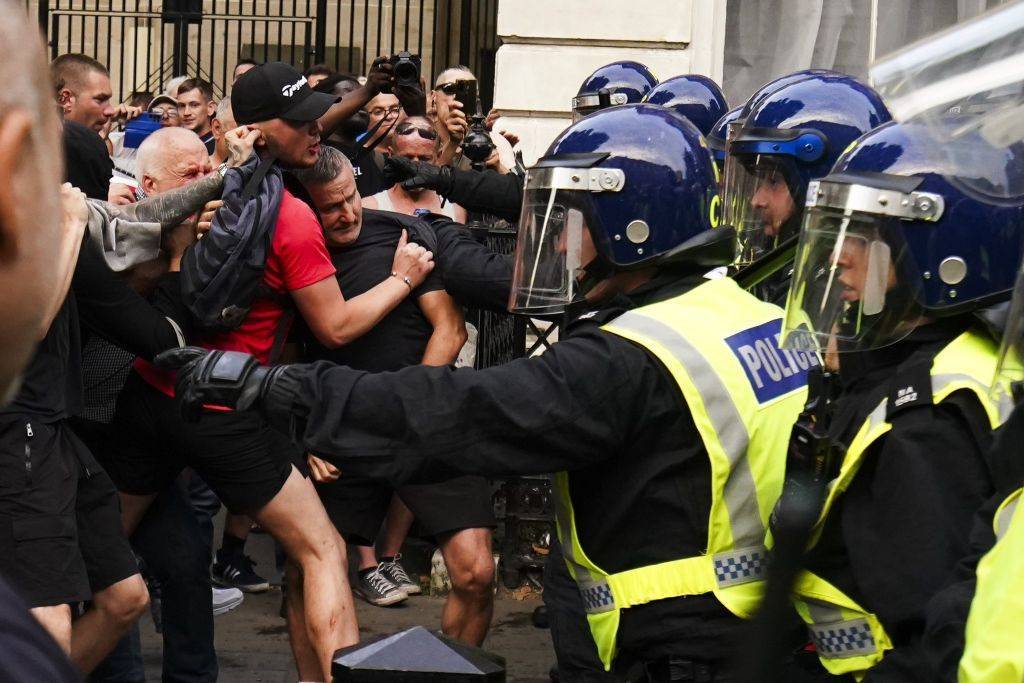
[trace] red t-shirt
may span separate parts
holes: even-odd
[[[273,238],[264,273],[264,281],[271,289],[282,294],[303,288],[334,276],[336,272],[326,247],[321,226],[312,210],[303,202],[285,190],[282,200]],[[261,297],[254,302],[248,315],[239,327],[229,332],[208,334],[197,343],[204,348],[245,352],[254,355],[260,363],[267,364],[278,327],[285,310],[277,300]],[[159,369],[142,359],[137,359],[135,366],[137,372],[152,385],[169,395],[173,395],[173,374]]]

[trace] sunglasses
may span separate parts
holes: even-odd
[[[436,140],[438,136],[435,130],[428,128],[423,128],[412,125],[403,124],[396,128],[396,134],[403,136],[411,135],[415,132],[421,137],[428,140]]]
[[[458,86],[456,82],[451,82],[436,87],[435,89],[449,96],[455,95],[458,91]]]

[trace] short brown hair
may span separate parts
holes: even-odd
[[[50,66],[50,73],[55,95],[59,95],[60,91],[66,88],[73,90],[81,86],[82,80],[88,72],[98,72],[109,77],[109,72],[105,65],[93,58],[79,53],[68,53],[55,58]]]
[[[178,86],[177,92],[179,96],[184,93],[188,92],[192,90],[198,89],[207,101],[214,101],[214,96],[213,87],[209,82],[201,78],[196,77],[187,79]]]

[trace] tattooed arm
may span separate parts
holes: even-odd
[[[90,199],[89,238],[101,252],[108,266],[115,271],[122,271],[158,256],[163,233],[172,230],[198,211],[208,202],[219,198],[224,184],[223,174],[217,172],[179,188],[160,193],[136,203],[122,206]],[[243,126],[228,133],[226,137],[229,151],[228,167],[241,166],[251,155],[259,132]]]

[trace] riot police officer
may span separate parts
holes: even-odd
[[[268,420],[347,473],[395,481],[448,477],[465,471],[494,476],[557,471],[558,527],[567,569],[578,590],[578,604],[601,664],[617,673],[640,666],[649,680],[713,680],[730,656],[741,622],[758,604],[766,518],[781,489],[788,429],[806,399],[806,371],[817,362],[812,354],[778,350],[782,311],[749,295],[728,278],[707,279],[704,274],[733,260],[732,231],[717,228],[715,171],[696,128],[661,107],[642,104],[609,108],[569,127],[528,173],[515,263],[511,309],[529,314],[572,308],[579,313],[556,345],[542,355],[483,370],[413,367],[395,373],[369,374],[323,363],[262,368],[249,356],[196,349],[163,358],[166,365],[180,367],[178,393],[187,411],[206,403],[261,411]],[[575,672],[562,680],[588,680],[588,672]]]
[[[640,102],[659,82],[646,66],[634,61],[625,60],[613,62],[598,68],[584,80],[572,102],[572,109],[574,122],[601,109],[623,104]]]
[[[823,469],[828,486],[811,536],[806,567],[795,582],[795,604],[827,672],[870,681],[919,680],[925,669],[924,626],[926,606],[950,578],[959,559],[966,554],[972,515],[993,491],[986,457],[991,431],[1003,421],[1009,402],[991,397],[988,387],[996,365],[996,340],[973,314],[1008,298],[1022,251],[1021,201],[1008,199],[999,191],[1005,183],[1022,186],[1021,154],[985,147],[976,132],[958,140],[983,156],[969,173],[960,175],[924,125],[892,122],[860,138],[825,177],[810,184],[786,313],[784,348],[818,349],[838,371],[839,388],[827,417],[829,443]]]
[[[736,230],[739,243],[738,265],[749,264],[797,233],[808,183],[827,174],[843,151],[860,136],[891,118],[882,100],[871,88],[852,77],[835,74],[798,76],[762,97],[748,109],[741,126],[729,140],[725,173],[725,222]]]
[[[721,88],[710,78],[697,74],[688,74],[667,79],[654,87],[644,98],[644,102],[665,106],[693,123],[704,136],[708,136],[717,122],[725,115],[729,108]]]

